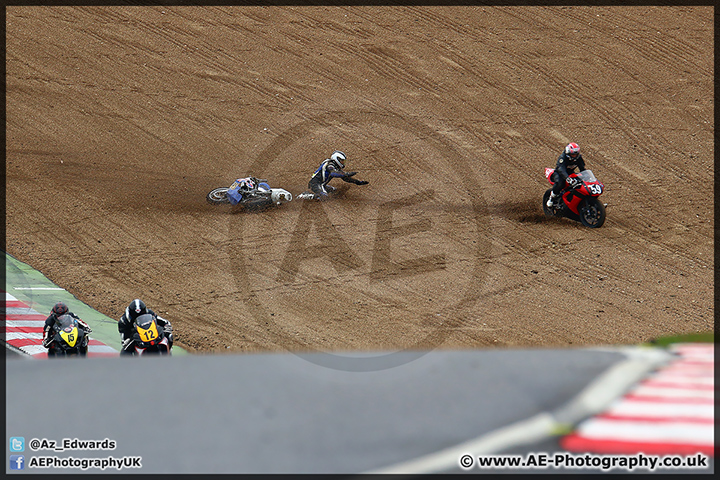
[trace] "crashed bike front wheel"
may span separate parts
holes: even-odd
[[[207,194],[206,199],[208,203],[216,205],[221,204],[229,204],[230,202],[227,196],[228,187],[220,187],[212,190]]]

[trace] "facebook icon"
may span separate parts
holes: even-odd
[[[10,461],[10,469],[13,470],[23,470],[24,468],[24,455],[11,455],[9,459]]]

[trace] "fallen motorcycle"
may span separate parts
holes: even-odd
[[[254,210],[263,209],[274,205],[277,206],[292,201],[292,194],[286,190],[279,188],[271,188],[266,180],[258,180],[258,184],[257,188],[249,192],[240,192],[238,189],[239,185],[237,180],[229,187],[221,187],[211,190],[206,197],[208,203],[215,205],[227,204],[240,206],[247,210]]]
[[[77,320],[70,315],[66,314],[58,317],[54,329],[55,333],[48,347],[48,356],[87,356],[89,338],[83,329],[79,327]]]
[[[604,224],[606,217],[605,205],[597,199],[604,192],[604,185],[598,181],[592,171],[586,170],[571,174],[567,178],[566,184],[554,206],[548,208],[547,203],[553,188],[548,189],[543,196],[542,204],[545,215],[549,217],[564,217],[580,222],[585,226],[591,228],[599,228]],[[549,182],[553,185],[552,175],[556,169],[550,168],[545,168],[545,175]]]
[[[159,326],[154,315],[148,313],[138,316],[135,322],[135,332],[133,332],[133,346],[129,350],[133,356],[152,355],[171,355],[171,346],[163,328]]]

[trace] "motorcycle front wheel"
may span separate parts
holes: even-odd
[[[227,196],[228,187],[219,187],[221,188],[216,188],[212,190],[207,194],[206,199],[208,203],[216,205],[221,204],[229,204],[230,202]]]
[[[596,198],[589,198],[580,205],[579,211],[581,223],[585,226],[591,228],[599,228],[604,224],[606,217],[606,213],[604,205]]]

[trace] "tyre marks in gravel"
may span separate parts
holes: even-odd
[[[444,137],[422,123],[385,113],[349,110],[325,114],[286,131],[261,153],[249,170],[257,172],[274,171],[272,158],[280,161],[310,138],[334,127],[334,119],[340,118],[357,126],[360,131],[375,131],[380,138],[403,138],[405,142],[425,151],[425,155],[407,155],[408,161],[397,164],[403,176],[396,175],[388,158],[366,158],[362,165],[377,176],[395,177],[395,181],[377,185],[369,195],[359,188],[339,186],[341,198],[323,202],[303,201],[291,204],[280,215],[235,216],[229,230],[242,233],[231,255],[237,283],[256,323],[270,325],[278,335],[277,343],[296,343],[307,351],[316,351],[318,343],[311,339],[326,334],[314,331],[315,315],[323,315],[322,321],[344,321],[348,347],[385,332],[388,327],[397,332],[388,348],[397,352],[435,348],[458,327],[463,315],[476,299],[485,274],[488,243],[480,234],[487,231],[484,199],[477,195],[476,180],[463,165],[465,160]],[[328,354],[314,359],[334,368],[357,370],[389,368],[408,356],[388,354],[369,359],[354,359]],[[251,232],[284,231],[269,243]],[[448,177],[445,182],[433,182],[437,176]]]

